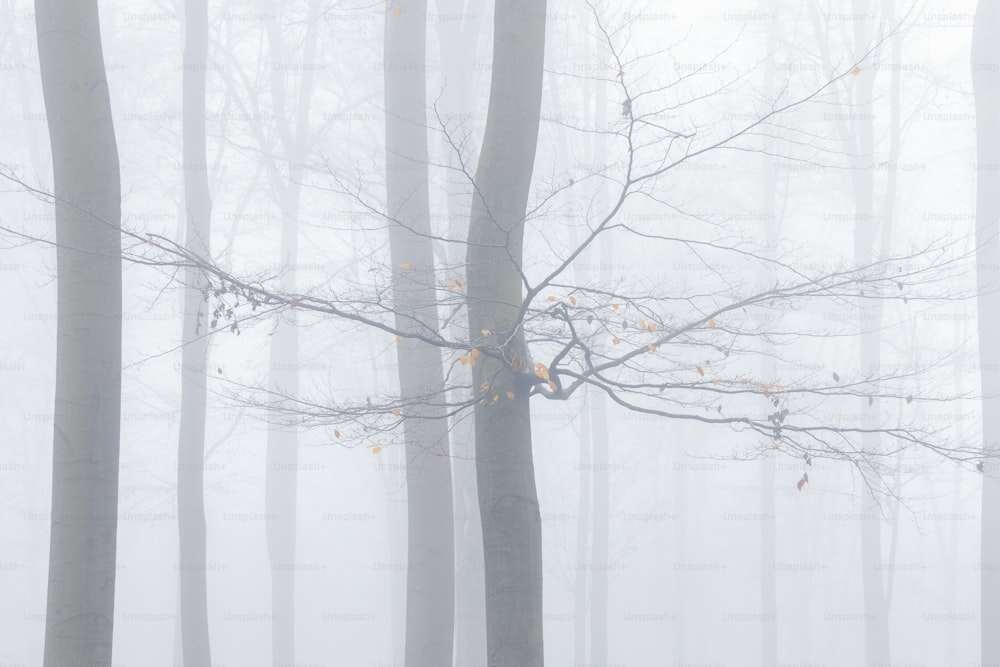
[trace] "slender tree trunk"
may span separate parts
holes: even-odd
[[[590,624],[591,644],[590,665],[609,665],[608,617],[610,561],[609,541],[611,494],[611,469],[607,412],[607,397],[601,390],[592,393],[590,403],[593,447],[592,458],[593,525],[591,561],[591,575]],[[599,269],[595,272],[600,285],[613,284],[612,267],[614,252],[612,235],[606,234],[598,241]],[[607,90],[604,82],[597,82],[594,103],[594,126],[603,132],[606,125]],[[605,136],[598,134],[592,138],[594,168],[602,169],[606,161]],[[607,201],[603,181],[594,199],[595,210],[600,211]]]
[[[405,662],[406,667],[440,667],[452,664],[454,615],[454,532],[448,424],[442,392],[444,383],[441,353],[437,347],[403,336],[397,346],[401,401],[414,403],[403,407],[408,519]],[[389,226],[396,328],[424,336],[437,337],[439,322],[433,248],[430,225],[426,115],[426,54],[427,0],[393,0],[385,19],[386,168],[389,217],[400,223]]]
[[[54,0],[37,0],[35,9],[40,67],[52,152],[56,203],[57,276],[57,345],[51,526],[44,659],[45,667],[107,666],[111,665],[114,609],[121,380],[121,202],[119,164],[102,49],[97,0],[67,3]]]
[[[874,215],[874,141],[873,98],[875,71],[872,63],[866,63],[854,77],[854,95],[851,110],[853,117],[853,186],[855,201],[854,259],[857,266],[870,264],[874,257],[879,222]],[[867,664],[872,667],[890,664],[890,653],[887,611],[882,571],[881,513],[876,499],[866,490],[862,494],[861,531],[861,558],[865,621],[865,651]],[[860,311],[860,366],[862,374],[875,377],[880,371],[881,362],[879,330],[882,312],[881,305],[877,302],[862,304]],[[857,52],[868,49],[873,39],[868,18],[871,11],[871,0],[854,0],[854,45]],[[876,430],[881,412],[878,399],[870,402],[866,399],[859,405],[866,427]],[[880,446],[880,436],[872,430],[861,437],[866,451],[876,451]]]
[[[517,320],[523,297],[520,273],[523,244],[523,223],[534,163],[540,115],[544,56],[546,0],[511,0],[496,3],[494,21],[494,55],[488,120],[476,178],[478,188],[472,207],[468,255],[468,290],[470,329],[488,350],[501,352],[509,363],[529,361],[524,337]],[[491,667],[540,667],[543,663],[542,568],[541,523],[533,468],[528,379],[484,353],[474,368],[475,388],[487,387],[475,409],[478,490],[484,542],[487,638],[487,664]]]
[[[583,386],[580,408],[578,475],[578,499],[574,585],[574,654],[573,665],[599,664],[591,658],[589,652],[591,635],[590,626],[593,621],[589,596],[592,580],[590,564],[594,558],[591,538],[595,523],[592,513],[594,466],[593,446],[594,430],[592,422],[592,397],[588,387]],[[572,156],[565,132],[560,131],[557,156],[568,164]],[[579,262],[573,265],[574,278],[577,284],[586,284],[591,273]],[[563,108],[560,86],[550,80],[549,89],[553,108]],[[570,247],[578,247],[581,241],[576,225],[569,225],[567,230]],[[590,108],[592,100],[588,90],[584,89],[584,108]],[[563,45],[563,58],[568,52],[571,45],[568,41]],[[593,208],[600,211],[599,204]]]
[[[578,487],[578,505],[576,539],[576,567],[574,593],[574,665],[585,665],[590,663],[588,656],[588,639],[587,622],[589,618],[588,589],[589,591],[586,563],[591,550],[590,539],[592,525],[591,512],[591,471],[593,467],[592,446],[592,434],[590,402],[590,392],[584,386],[583,397],[583,408],[581,412]]]
[[[691,614],[689,589],[687,579],[687,542],[689,534],[688,523],[688,474],[686,457],[682,449],[677,447],[672,458],[673,472],[672,484],[674,491],[673,520],[674,525],[673,538],[675,559],[673,565],[674,598],[672,609],[673,635],[673,665],[687,664],[688,649],[687,651],[688,618]],[[674,427],[681,430],[683,425],[678,425]]]
[[[760,613],[761,635],[761,665],[778,665],[777,632],[777,592],[776,569],[777,564],[775,491],[776,461],[775,456],[765,453],[760,462]],[[776,258],[779,239],[779,221],[777,217],[777,172],[768,166],[762,170],[762,211],[764,223],[764,257]],[[769,99],[776,94],[775,73],[776,52],[780,39],[778,17],[776,12],[771,21],[768,45],[767,67],[765,73],[764,90]],[[775,353],[774,347],[769,340],[765,340],[762,373],[762,382],[769,383],[774,382],[776,374]],[[774,284],[772,270],[764,269],[762,277],[762,289]],[[769,328],[770,321],[765,320],[764,327]]]
[[[590,405],[593,434],[593,458],[592,475],[593,483],[593,529],[591,549],[591,584],[590,629],[591,642],[590,665],[608,665],[608,639],[609,562],[610,494],[609,429],[607,419],[607,400],[602,391],[595,391]],[[605,237],[604,244],[609,242]]]
[[[266,450],[265,495],[267,545],[272,577],[271,605],[272,611],[272,658],[275,665],[295,665],[295,573],[298,471],[298,434],[296,429],[271,422],[268,427]],[[288,160],[288,182],[279,186],[279,207],[281,211],[281,289],[287,292],[295,292],[298,255],[298,234],[302,176],[309,138],[309,115],[313,89],[319,1],[312,0],[309,4],[300,78],[293,122],[286,121],[286,82],[283,65],[286,57],[281,30],[280,7],[271,5],[274,16],[268,25],[272,54],[271,88],[275,117],[282,119],[281,142]],[[299,344],[296,313],[290,309],[278,322],[271,338],[270,361],[270,382],[272,391],[288,396],[297,396],[299,383]]]
[[[206,396],[209,318],[197,268],[187,268],[185,274],[181,406],[178,459],[178,506],[181,636],[184,667],[208,667],[211,663],[207,610],[206,556],[207,552],[204,501],[204,448],[206,421]],[[205,120],[208,19],[206,0],[185,0],[185,38],[183,80],[183,151],[184,195],[187,223],[185,241],[187,249],[202,257],[210,258],[210,227],[211,205],[208,181]]]
[[[1000,282],[997,275],[1000,265],[998,238],[1000,231],[1000,184],[996,175],[1000,172],[1000,47],[997,42],[1000,37],[1000,5],[990,0],[981,0],[978,4],[973,32],[972,65],[977,121],[977,178],[976,223],[978,305],[978,323],[982,402],[982,433],[985,455],[995,457],[1000,451],[1000,357],[997,345],[1000,335]],[[981,664],[1000,665],[1000,568],[1000,476],[996,459],[984,462],[981,526]]]
[[[455,589],[454,664],[463,667],[486,667],[486,634],[483,544],[476,477],[474,415],[464,413],[452,421],[450,430],[455,528]],[[481,0],[437,0],[440,61],[444,72],[442,104],[449,131],[460,136],[477,129],[469,126],[475,110],[474,92],[476,56],[486,3]],[[468,179],[460,171],[461,164],[475,164],[476,141],[470,141],[471,154],[459,156],[449,141],[442,139],[450,169],[446,177],[446,191],[450,239],[465,239],[468,232],[470,205]],[[449,267],[464,284],[467,278],[464,269],[466,257],[461,244],[446,244]],[[449,335],[454,341],[468,334],[467,312],[451,319]],[[458,366],[450,370],[458,386],[472,386],[472,373],[466,366]],[[467,401],[472,395],[471,390],[459,389],[453,392],[452,401]]]

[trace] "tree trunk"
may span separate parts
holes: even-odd
[[[1000,5],[989,0],[982,0],[977,7],[973,34],[972,65],[977,121],[977,179],[976,224],[979,350],[980,356],[984,455],[995,457],[1000,449],[1000,360],[996,341],[1000,339],[1000,282],[997,275],[1000,265],[998,242],[1000,211],[1000,189],[997,176],[1000,165],[1000,51],[995,41],[1000,35]],[[1000,634],[996,630],[1000,625],[1000,477],[995,459],[984,462],[981,526],[981,664],[986,665],[1000,664]]]
[[[179,434],[177,499],[178,503],[181,638],[184,667],[208,667],[211,663],[207,610],[206,554],[207,550],[204,502],[204,448],[206,421],[206,395],[209,318],[197,268],[188,268],[185,272],[181,405]],[[206,151],[205,109],[208,38],[207,0],[185,0],[185,44],[183,60],[183,152],[184,196],[187,223],[185,241],[187,249],[206,259],[210,258],[210,222],[211,210]]]
[[[594,665],[609,665],[609,642],[608,636],[610,556],[609,544],[611,501],[611,467],[609,446],[608,399],[603,391],[594,391],[590,405],[593,434],[593,520],[591,588],[591,648],[590,663]],[[599,285],[614,284],[614,236],[606,233],[597,242],[597,254],[600,266],[596,272]],[[595,84],[594,107],[594,126],[602,133],[607,126],[607,83],[598,80]],[[606,137],[601,133],[592,137],[593,167],[602,170],[607,162]],[[605,185],[602,180],[594,199],[595,210],[602,211],[608,199]]]
[[[265,495],[266,532],[271,573],[272,656],[274,665],[295,665],[295,573],[298,471],[298,434],[296,429],[272,422],[268,427],[266,448]],[[313,88],[319,2],[312,0],[309,4],[298,93],[293,122],[286,121],[286,92],[284,68],[276,66],[286,62],[281,31],[280,6],[271,4],[272,15],[268,28],[272,52],[271,90],[275,116],[282,122],[281,142],[288,160],[288,182],[278,185],[279,207],[281,211],[281,289],[287,293],[295,292],[298,255],[298,234],[302,176],[309,138],[309,116]],[[279,319],[271,339],[269,375],[271,390],[285,396],[297,396],[299,380],[299,344],[296,315],[293,308]]]
[[[760,612],[761,636],[761,665],[778,665],[777,637],[776,524],[775,492],[776,457],[766,453],[760,460]],[[778,255],[777,248],[779,240],[779,221],[777,217],[777,172],[768,164],[762,171],[762,211],[764,222],[764,256],[774,259]],[[777,94],[775,81],[776,53],[780,39],[778,17],[776,12],[772,18],[768,43],[768,56],[764,87],[765,93],[769,98]],[[774,345],[765,339],[762,372],[764,384],[775,382],[777,374]],[[774,284],[773,272],[768,268],[763,271],[761,291]],[[763,325],[767,330],[769,323],[766,319]],[[774,152],[772,147],[768,147],[769,152]]]
[[[544,58],[546,4],[545,0],[512,0],[495,5],[493,70],[487,124],[476,177],[478,187],[472,207],[468,255],[468,292],[470,329],[474,338],[483,333],[482,346],[505,355],[505,364],[484,353],[474,368],[474,384],[484,397],[475,407],[477,476],[484,545],[487,637],[487,664],[491,667],[540,667],[543,663],[542,564],[541,526],[533,466],[528,382],[510,369],[509,363],[529,361],[523,335],[517,320],[523,297],[520,273],[523,244],[523,223],[534,163],[539,124]]]
[[[454,551],[455,567],[454,665],[464,667],[486,667],[486,636],[483,545],[477,490],[475,454],[475,420],[473,415],[464,414],[451,421],[450,437],[455,535]],[[484,4],[483,0],[438,0],[437,7],[440,18],[437,24],[439,55],[444,74],[444,88],[441,97],[445,120],[451,132],[475,131],[469,125],[475,110],[474,88],[479,38],[482,31]],[[454,170],[447,173],[446,189],[450,239],[465,239],[468,232],[470,202],[468,197],[469,183],[464,174],[459,173],[460,159],[447,139],[442,139],[448,165]],[[445,246],[449,267],[464,284],[466,280],[464,247],[450,242]],[[467,312],[452,318],[448,333],[451,339],[458,340],[468,332]],[[450,371],[456,385],[472,387],[472,373],[466,366],[457,366]],[[457,402],[471,399],[471,389],[457,389],[452,392],[452,400]],[[464,164],[474,164],[476,141],[469,141],[470,153],[462,156]]]
[[[442,395],[444,382],[441,355],[439,348],[403,336],[397,346],[401,401],[414,403],[403,408],[408,518],[405,661],[406,667],[440,667],[452,664],[454,615],[454,532],[448,423]],[[439,325],[435,285],[436,277],[430,225],[426,115],[426,51],[427,0],[395,0],[385,18],[386,169],[389,217],[400,224],[392,224],[389,231],[396,327],[402,330],[436,338]]]
[[[873,97],[875,72],[873,63],[866,63],[854,77],[853,118],[853,165],[852,178],[855,201],[854,244],[855,264],[861,266],[870,264],[875,256],[875,247],[879,222],[874,215],[874,142]],[[861,498],[861,557],[865,628],[865,651],[867,664],[871,667],[890,664],[890,653],[887,610],[882,571],[881,514],[876,500],[866,488]],[[860,348],[860,370],[865,377],[879,374],[881,362],[879,330],[883,308],[877,300],[860,306],[859,317],[861,331]],[[855,53],[870,49],[872,34],[867,18],[871,12],[870,0],[854,0],[854,38]],[[878,398],[871,402],[859,399],[865,428],[877,429],[881,412]],[[870,431],[861,436],[865,451],[877,451],[881,445],[878,432]]]
[[[591,511],[591,472],[593,468],[592,445],[591,440],[593,431],[591,423],[590,393],[585,385],[583,392],[580,432],[578,483],[578,506],[576,536],[576,567],[574,587],[574,665],[585,665],[591,662],[588,658],[588,641],[587,622],[589,618],[589,607],[588,596],[589,584],[586,565],[591,547],[590,535],[592,526]]]
[[[609,432],[607,418],[607,399],[602,391],[594,391],[590,405],[593,434],[592,480],[593,500],[593,529],[591,551],[590,633],[591,637],[590,665],[608,665],[608,614],[609,582],[610,476],[609,446]],[[602,250],[610,242],[608,237],[603,240]]]
[[[121,202],[119,165],[102,50],[97,0],[80,0],[70,3],[53,0],[37,0],[35,8],[40,68],[52,151],[56,205],[57,273],[57,345],[51,526],[44,659],[46,667],[78,665],[105,666],[111,665],[114,606],[121,381]]]

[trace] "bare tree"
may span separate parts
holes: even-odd
[[[190,667],[209,667],[211,663],[207,608],[207,545],[204,502],[204,476],[208,348],[210,339],[204,333],[210,327],[207,286],[198,286],[200,275],[192,266],[185,270],[183,329],[181,407],[179,438],[177,503],[178,509],[180,592],[180,631],[184,666]],[[208,40],[208,16],[206,0],[186,0],[184,7],[185,40],[183,62],[182,101],[184,194],[186,218],[185,244],[189,250],[210,258],[211,206],[208,178],[205,117]]]
[[[946,444],[920,423],[857,423],[824,407],[824,403],[942,401],[948,396],[913,394],[908,384],[920,369],[825,379],[796,367],[794,355],[803,342],[830,333],[796,317],[777,317],[817,303],[835,305],[856,328],[860,304],[952,301],[964,297],[952,288],[968,257],[946,239],[896,254],[885,253],[865,264],[842,263],[807,268],[751,250],[723,236],[703,238],[675,232],[656,219],[623,216],[626,207],[642,201],[673,210],[666,182],[679,168],[709,154],[730,151],[773,155],[761,142],[770,137],[777,158],[815,163],[824,151],[797,140],[779,121],[815,102],[830,102],[832,88],[849,80],[870,59],[875,47],[798,95],[786,87],[743,123],[707,125],[697,119],[715,100],[687,76],[648,82],[632,66],[649,54],[626,57],[627,31],[609,28],[592,6],[596,28],[608,51],[606,81],[622,111],[603,128],[563,126],[586,135],[601,134],[617,146],[608,163],[591,171],[551,177],[528,206],[540,112],[545,8],[527,2],[497,3],[494,30],[494,66],[487,131],[475,176],[460,156],[451,167],[467,178],[474,195],[468,239],[416,230],[392,211],[372,205],[366,191],[332,172],[335,190],[372,216],[443,244],[461,244],[468,252],[468,287],[445,276],[420,283],[437,294],[434,309],[454,314],[468,309],[469,333],[410,318],[392,285],[395,268],[354,287],[330,283],[300,292],[271,277],[242,277],[168,238],[129,234],[137,242],[125,252],[130,261],[198,268],[231,322],[283,311],[344,322],[439,350],[446,360],[442,387],[413,397],[315,399],[279,388],[236,387],[277,421],[341,428],[345,439],[388,438],[414,416],[434,411],[448,421],[475,412],[478,479],[486,564],[487,658],[489,665],[541,665],[543,660],[541,526],[533,479],[530,398],[567,402],[585,391],[603,394],[610,407],[673,421],[729,429],[746,446],[736,459],[781,454],[797,458],[844,461],[856,469],[874,493],[885,493],[882,461],[902,448],[924,449],[967,466],[984,463],[982,449]],[[643,283],[642,277],[567,279],[578,260],[613,235],[628,235],[650,246],[686,249],[704,264],[710,277],[698,286]],[[608,188],[610,197],[587,214],[585,233],[565,247],[553,208],[595,181]],[[773,381],[756,376],[762,339],[783,342]],[[471,387],[450,371],[459,367],[472,369]],[[874,432],[889,447],[865,447]],[[763,266],[772,276],[763,287],[755,284]],[[845,324],[841,335],[862,335]]]
[[[291,68],[287,59],[291,52],[286,46],[282,31],[283,9],[281,3],[266,3],[270,14],[266,25],[268,42],[271,50],[270,93],[279,141],[269,148],[277,151],[287,166],[283,171],[271,155],[268,161],[269,175],[281,213],[281,265],[284,269],[281,278],[283,289],[295,290],[299,247],[299,222],[302,178],[311,138],[309,122],[315,75],[315,64],[321,4],[318,0],[309,0],[296,103],[290,107],[288,103],[288,73]],[[265,493],[267,542],[272,574],[272,653],[275,664],[295,664],[295,570],[298,473],[298,435],[294,427],[269,424],[266,450]],[[271,340],[270,357],[270,381],[273,389],[294,394],[299,390],[299,340],[295,312],[291,311],[277,324]]]
[[[436,667],[452,663],[454,615],[454,534],[451,471],[447,417],[445,405],[419,404],[420,397],[439,395],[445,390],[440,348],[412,338],[401,338],[397,346],[400,399],[406,402],[417,401],[403,415],[406,462],[407,509],[408,513],[405,664],[409,667]],[[396,222],[389,229],[396,327],[400,330],[437,336],[439,323],[435,265],[430,223],[426,105],[426,56],[427,0],[390,2],[385,19],[385,76],[387,213]]]
[[[82,665],[111,666],[115,587],[121,382],[121,199],[118,156],[101,41],[97,0],[88,0],[67,4],[53,0],[38,0],[35,4],[39,59],[53,161],[58,276],[56,378],[51,529],[44,662],[47,667]]]
[[[445,192],[450,239],[467,238],[471,198],[470,186],[461,165],[474,163],[479,149],[479,142],[475,91],[479,47],[487,20],[488,4],[482,0],[437,0],[437,33],[443,85],[439,101],[435,103],[435,117],[447,131],[438,133],[440,144],[447,157]],[[455,528],[455,665],[484,667],[486,658],[485,598],[482,531],[480,521],[476,478],[474,415],[467,414],[451,420],[450,428]],[[465,245],[460,243],[448,243],[441,246],[452,279],[465,283]],[[471,394],[471,368],[459,366],[452,370],[456,385],[452,391],[457,402],[467,400]],[[467,314],[464,310],[449,319],[449,336],[454,339],[468,335]]]
[[[545,35],[546,1],[514,0],[495,4],[492,82],[487,123],[476,176],[468,243],[468,309],[471,335],[500,354],[487,356],[473,368],[474,386],[486,386],[507,400],[477,402],[475,409],[477,478],[484,545],[487,637],[487,664],[491,667],[540,667],[543,663],[542,552],[540,515],[534,477],[529,400],[532,384],[524,379],[530,360],[520,319],[524,301],[522,278],[524,221],[534,161],[540,115]]]

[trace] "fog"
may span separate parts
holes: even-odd
[[[0,665],[525,667],[986,665],[1000,662],[1000,477],[1000,300],[1000,9],[989,0],[718,1],[666,0],[208,0],[6,0],[0,7],[0,291],[5,316],[0,339]]]

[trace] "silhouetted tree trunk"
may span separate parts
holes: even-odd
[[[207,332],[210,322],[197,268],[188,268],[185,273],[181,405],[178,459],[178,506],[181,638],[184,667],[208,667],[211,663],[207,610],[206,530],[204,504],[204,473],[208,342]],[[211,205],[208,178],[205,118],[208,35],[207,0],[185,0],[185,40],[182,81],[183,115],[182,124],[184,195],[187,222],[185,240],[186,248],[201,257],[210,258],[210,227]]]
[[[440,667],[452,664],[454,615],[454,533],[448,423],[442,403],[422,401],[421,397],[439,395],[444,385],[441,349],[403,336],[397,343],[398,367],[401,401],[414,403],[403,408],[408,519],[405,662],[406,667]],[[386,169],[389,217],[399,224],[391,224],[389,231],[396,325],[400,330],[435,337],[439,327],[435,267],[430,225],[426,115],[426,58],[427,0],[394,0],[385,18]]]
[[[544,57],[546,2],[542,0],[513,0],[495,3],[493,69],[487,124],[476,177],[478,189],[472,207],[468,255],[468,290],[470,329],[474,337],[484,332],[484,345],[501,350],[508,360],[528,361],[523,331],[516,325],[523,297],[520,273],[523,245],[523,223],[534,163],[540,113]],[[491,667],[540,667],[543,661],[542,574],[541,527],[533,465],[528,381],[484,353],[474,370],[474,387],[489,386],[486,400],[477,403],[475,411],[478,490],[484,541],[487,637],[487,664]]]
[[[57,343],[51,526],[44,659],[46,667],[91,666],[102,667],[111,665],[114,610],[121,378],[121,202],[119,164],[102,49],[97,0],[67,3],[54,0],[36,0],[35,9],[40,67],[52,152],[56,206],[57,274]]]
[[[982,401],[982,436],[986,455],[996,456],[1000,447],[1000,360],[997,343],[1000,338],[1000,294],[997,274],[1000,269],[1000,247],[997,242],[1000,228],[1000,137],[1000,5],[990,0],[980,0],[975,17],[972,48],[972,71],[976,104],[977,166],[976,228],[978,305],[978,324]],[[986,665],[1000,664],[1000,568],[1000,478],[996,461],[984,463],[982,506],[981,569],[981,664]]]

